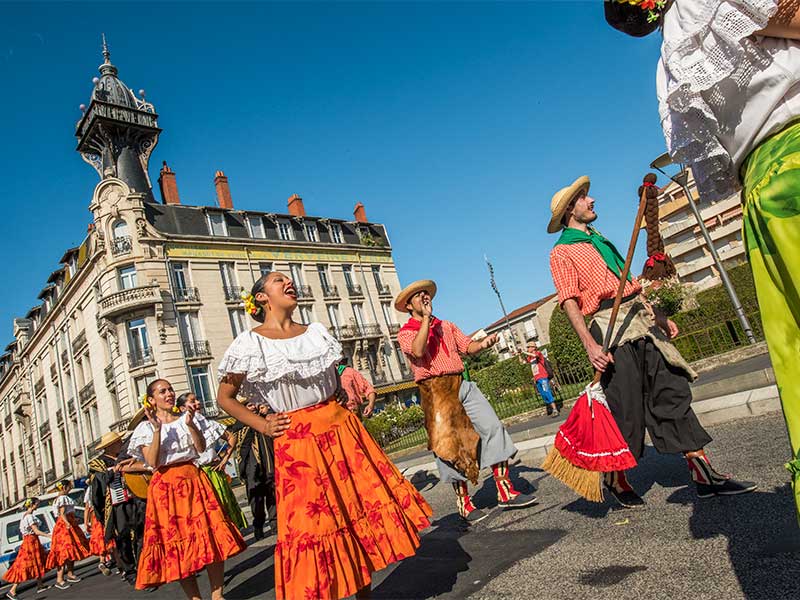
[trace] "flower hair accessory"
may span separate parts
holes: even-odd
[[[144,392],[141,397],[140,400],[144,408],[152,408],[152,404],[149,401],[147,392]]]
[[[26,510],[27,509],[34,505],[35,501],[34,502],[34,498],[28,497],[24,502],[23,506]]]
[[[263,309],[263,307],[257,304],[256,304],[254,296],[252,294],[242,290],[241,297],[242,301],[243,299],[245,309],[248,314],[255,316],[259,314]]]
[[[628,4],[633,6],[637,6],[642,10],[647,12],[647,21],[650,23],[659,20],[662,12],[663,12],[667,2],[667,0],[611,0],[620,4]]]
[[[55,488],[60,492],[66,490],[68,484],[69,483],[63,480],[59,481],[55,484]]]

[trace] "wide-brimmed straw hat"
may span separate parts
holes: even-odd
[[[418,280],[405,287],[395,298],[394,306],[396,310],[403,313],[407,312],[406,306],[411,297],[421,291],[427,291],[432,298],[436,295],[437,289],[436,283],[431,280]]]
[[[112,431],[104,434],[96,445],[94,450],[100,450],[112,445],[117,442],[121,442],[123,439],[121,435],[117,432]]]
[[[590,180],[588,176],[581,176],[570,185],[561,189],[552,197],[551,204],[551,210],[552,216],[547,228],[548,233],[555,233],[561,230],[563,226],[562,223],[563,216],[570,204],[581,192],[588,193],[590,186]]]

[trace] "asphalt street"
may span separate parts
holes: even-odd
[[[797,575],[800,553],[800,533],[795,519],[787,472],[782,467],[789,451],[781,415],[748,418],[708,429],[715,439],[708,451],[718,469],[759,482],[760,490],[745,496],[698,500],[689,484],[684,459],[648,452],[630,478],[634,485],[645,497],[648,506],[637,510],[618,509],[610,500],[598,506],[581,500],[538,468],[538,462],[521,455],[511,473],[521,485],[536,487],[540,505],[517,511],[498,511],[491,479],[484,479],[474,499],[477,506],[492,510],[489,518],[468,530],[455,515],[451,487],[439,483],[434,473],[419,473],[412,479],[433,506],[437,521],[425,532],[419,554],[376,575],[374,586],[374,598],[491,598],[561,600],[580,598],[649,600],[654,599],[719,600],[800,598],[800,579]],[[225,597],[229,600],[273,597],[273,537],[255,544],[227,564]],[[51,590],[39,595],[28,589],[21,596],[46,600],[86,598],[182,598],[178,585],[170,584],[150,593],[137,592],[115,577],[103,577],[92,564],[78,570],[84,580],[65,591]],[[201,584],[207,593],[206,576],[201,576]]]

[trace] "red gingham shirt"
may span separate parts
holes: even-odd
[[[347,409],[354,410],[360,406],[365,398],[369,395],[376,392],[373,387],[360,372],[351,367],[345,367],[340,377],[342,388],[345,392],[348,398]]]
[[[552,250],[550,256],[550,268],[560,304],[571,298],[575,298],[584,316],[593,314],[598,310],[601,300],[615,298],[620,279],[611,272],[599,253],[589,242],[572,244],[558,244]],[[635,277],[625,285],[623,297],[640,292],[642,288]]]
[[[460,355],[465,354],[472,340],[467,336],[454,324],[448,321],[442,321],[441,325],[443,336],[435,355],[431,357],[431,348],[429,343],[426,349],[426,353],[421,359],[414,358],[411,352],[413,342],[418,332],[411,330],[401,330],[396,337],[401,348],[411,365],[415,381],[418,382],[431,377],[452,374],[462,373],[464,369],[463,362]]]

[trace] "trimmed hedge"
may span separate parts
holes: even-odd
[[[516,390],[523,386],[530,385],[532,381],[531,369],[528,364],[520,363],[517,358],[509,358],[494,365],[471,373],[471,378],[490,401],[500,401],[504,394],[510,390]]]
[[[383,411],[376,415],[364,420],[363,425],[376,441],[382,446],[411,432],[421,427],[424,422],[424,414],[422,408],[416,404],[406,408],[402,408],[394,403],[393,405],[386,407]]]
[[[558,366],[558,368],[567,372],[585,368],[589,363],[588,356],[577,334],[570,323],[566,314],[560,307],[556,307],[551,316],[549,328],[550,342],[548,349],[548,357],[553,364]]]

